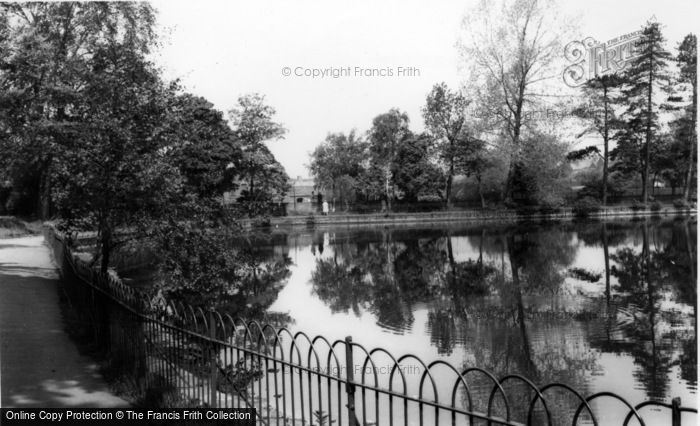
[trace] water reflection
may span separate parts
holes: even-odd
[[[397,354],[412,352],[427,360],[443,358],[458,366],[480,366],[500,376],[517,372],[539,383],[562,381],[587,394],[605,390],[619,393],[637,402],[648,398],[668,400],[672,396],[682,396],[685,403],[692,406],[697,385],[697,318],[695,221],[682,220],[669,222],[600,223],[596,222],[517,226],[455,227],[438,229],[333,230],[284,234],[292,263],[287,283],[269,309],[288,313],[300,330],[334,339],[350,334],[369,346],[382,346]],[[476,402],[478,407],[488,397],[481,395]]]

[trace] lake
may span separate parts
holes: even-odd
[[[475,365],[496,375],[521,374],[539,385],[554,382],[566,383],[584,395],[605,391],[617,393],[634,404],[650,399],[669,402],[672,397],[680,397],[684,406],[696,407],[697,369],[696,219],[609,221],[468,225],[452,225],[309,229],[261,233],[252,240],[258,262],[242,288],[250,304],[277,315],[293,331],[305,331],[309,336],[321,335],[332,341],[349,336],[368,349],[382,347],[397,357],[410,352],[426,362],[442,359],[461,370]],[[619,420],[627,410],[593,406],[607,420]],[[473,381],[475,398],[482,403],[491,387],[487,382]]]

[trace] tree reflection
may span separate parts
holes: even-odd
[[[692,250],[688,251],[689,233],[682,232],[687,224],[675,224],[672,229],[673,236],[666,245],[652,247],[651,240],[655,238],[650,231],[648,221],[641,223],[642,245],[640,252],[628,247],[620,248],[611,257],[615,263],[610,272],[617,280],[616,292],[617,316],[617,325],[624,334],[624,338],[606,342],[605,348],[610,351],[630,353],[634,357],[637,370],[633,374],[645,387],[649,398],[666,398],[669,389],[670,369],[680,363],[683,377],[692,383],[697,381],[695,368],[697,351],[686,349],[695,345],[696,333],[679,333],[671,325],[683,323],[683,314],[678,309],[668,308],[662,309],[662,303],[669,294],[675,294],[676,300],[693,306],[696,319],[696,303],[694,291],[688,289],[695,284],[693,273],[695,255]],[[690,361],[694,365],[688,368]]]
[[[612,223],[565,224],[561,227],[542,225],[413,231],[397,230],[368,231],[326,243],[323,256],[318,249],[311,281],[313,292],[335,312],[371,313],[382,328],[395,332],[404,332],[414,326],[414,310],[427,310],[426,328],[431,346],[442,356],[464,353],[464,366],[479,366],[499,376],[519,373],[538,383],[563,382],[585,393],[592,373],[600,370],[599,351],[630,354],[638,368],[634,375],[652,397],[663,397],[668,390],[670,368],[679,364],[682,378],[693,384],[697,382],[695,341],[697,332],[695,318],[682,308],[690,306],[696,311],[694,223],[685,221],[668,225],[641,222],[631,226]],[[599,289],[590,284],[578,288],[577,280],[568,281],[567,271],[571,269],[582,246],[593,246],[600,250],[600,258],[585,260],[605,271]],[[576,406],[575,401],[560,401],[561,416]],[[485,403],[480,392],[476,378],[475,399]],[[524,392],[521,408],[529,402]],[[667,309],[669,299],[678,305]],[[577,315],[583,312],[606,315]]]

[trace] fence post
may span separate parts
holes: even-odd
[[[345,339],[346,357],[346,390],[348,414],[348,424],[351,426],[359,425],[359,422],[356,417],[355,412],[355,399],[354,368],[352,344],[352,337],[348,335]]]
[[[681,414],[680,410],[681,402],[681,397],[677,397],[672,399],[672,426],[681,426]]]
[[[210,358],[211,356],[210,381],[210,406],[215,409],[217,405],[216,395],[217,397],[217,378],[218,374],[217,363],[217,357],[215,341],[216,337],[216,324],[213,310],[209,310],[209,336],[211,351]]]

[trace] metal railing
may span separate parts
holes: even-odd
[[[350,425],[549,425],[610,424],[621,425],[692,424],[698,409],[681,406],[679,398],[670,402],[646,401],[634,405],[615,393],[602,391],[585,397],[563,382],[539,386],[521,375],[514,374],[498,377],[479,367],[457,368],[442,360],[426,363],[414,355],[396,357],[381,347],[369,350],[349,337],[332,342],[321,336],[311,337],[306,334],[225,315],[159,299],[150,299],[124,284],[116,277],[99,273],[72,253],[63,235],[48,227],[45,236],[61,269],[66,293],[79,322],[106,360],[106,372],[135,400],[150,407],[251,407],[257,409],[258,423],[264,425]]]

